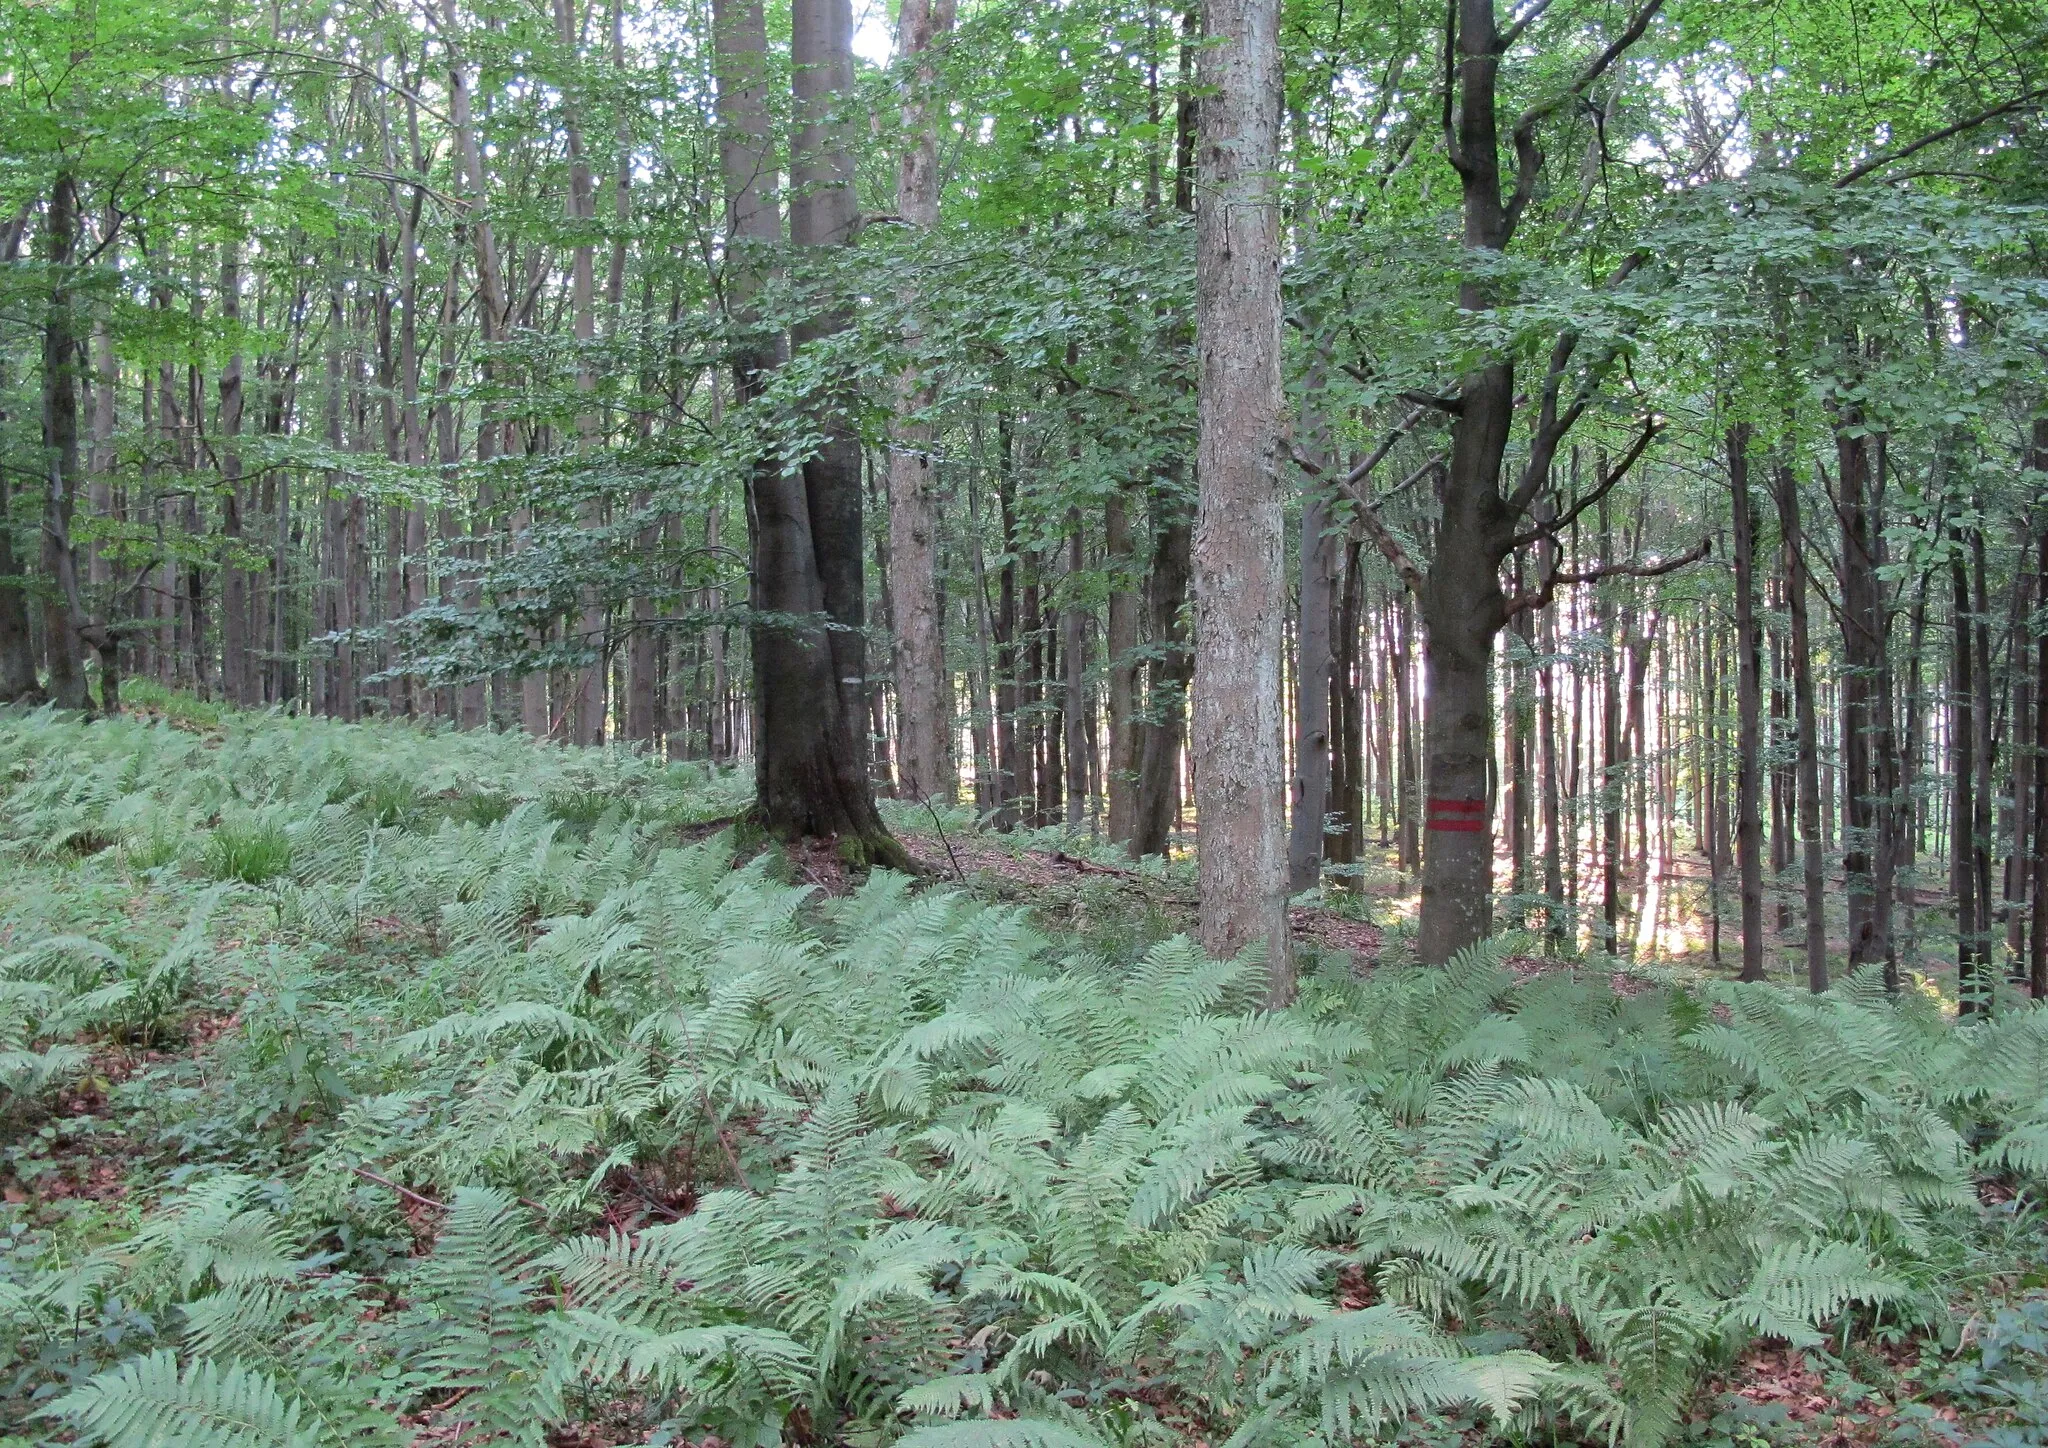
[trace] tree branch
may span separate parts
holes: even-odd
[[[1841,189],[1896,161],[1904,159],[1926,148],[2011,112],[2022,109],[2048,94],[2048,87],[2038,87],[1963,120],[1925,135],[1898,149],[1871,158],[1853,168],[1834,183],[1835,189]]]
[[[1462,398],[1455,396],[1430,393],[1417,390],[1409,390],[1398,394],[1400,399],[1420,407],[1439,410],[1453,416],[1461,415],[1463,408]]]
[[[1350,492],[1367,477],[1389,453],[1394,445],[1414,427],[1424,413],[1425,408],[1417,407],[1408,417],[1391,429],[1376,449],[1364,460],[1349,471],[1336,485]],[[1324,477],[1327,471],[1323,466],[1296,450],[1290,444],[1289,453],[1295,463],[1312,477]]]
[[[1513,130],[1513,144],[1517,160],[1515,188],[1505,210],[1505,228],[1511,236],[1534,191],[1544,157],[1534,138],[1539,125],[1593,85],[1608,69],[1640,39],[1662,7],[1664,0],[1650,0],[1633,16],[1625,30],[1575,77],[1567,88],[1524,112]]]
[[[1371,536],[1375,545],[1412,594],[1421,595],[1425,576],[1380,517],[1378,511],[1382,499],[1370,499],[1355,485],[1346,480],[1339,484],[1356,504],[1359,520]],[[1385,496],[1405,490],[1443,462],[1442,455],[1435,455]]]
[[[1533,528],[1515,536],[1510,547],[1517,549],[1549,537],[1556,537],[1591,506],[1607,495],[1640,458],[1663,427],[1663,423],[1653,415],[1645,420],[1643,428],[1618,463],[1606,470],[1594,488],[1555,518],[1539,523]]]
[[[1499,38],[1500,50],[1505,53],[1549,7],[1553,0],[1536,0],[1533,4],[1511,23],[1509,27]]]
[[[1703,537],[1697,545],[1683,554],[1653,562],[1634,560],[1598,565],[1589,569],[1571,572],[1552,571],[1539,588],[1519,593],[1507,601],[1504,616],[1510,618],[1525,610],[1547,606],[1558,587],[1598,582],[1611,577],[1658,577],[1674,572],[1706,558],[1711,551],[1711,538]]]

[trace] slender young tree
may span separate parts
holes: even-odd
[[[1756,614],[1755,570],[1756,540],[1750,485],[1749,450],[1752,430],[1744,423],[1728,429],[1726,442],[1731,501],[1734,565],[1738,732],[1736,766],[1737,777],[1736,848],[1740,898],[1742,941],[1741,979],[1755,981],[1764,979],[1763,874],[1761,800],[1762,739],[1761,726],[1760,632]]]

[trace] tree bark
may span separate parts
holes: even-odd
[[[1134,719],[1138,670],[1135,654],[1139,644],[1141,595],[1130,585],[1135,562],[1126,490],[1114,491],[1104,503],[1106,568],[1110,571],[1105,648],[1107,657],[1108,753],[1106,776],[1108,838],[1116,844],[1128,844],[1135,832],[1137,795],[1135,774],[1137,747]]]
[[[1184,736],[1188,687],[1193,663],[1187,641],[1184,614],[1192,568],[1192,531],[1184,502],[1164,488],[1154,495],[1154,548],[1150,573],[1149,632],[1153,655],[1145,709],[1139,729],[1136,816],[1129,852],[1133,858],[1165,853],[1169,846],[1179,796],[1179,765]]]
[[[1424,724],[1427,799],[1417,951],[1423,963],[1441,964],[1492,933],[1492,842],[1487,774],[1493,743],[1492,694],[1488,679],[1494,637],[1507,619],[1498,568],[1509,550],[1513,519],[1499,491],[1499,473],[1513,420],[1515,397],[1514,365],[1506,359],[1485,361],[1463,377],[1433,561],[1422,590],[1427,688]],[[1513,227],[1501,192],[1496,87],[1502,49],[1492,0],[1456,0],[1458,92],[1454,156],[1460,175],[1464,245],[1475,250],[1504,251]],[[1485,311],[1493,301],[1482,282],[1462,282],[1458,305],[1465,312]]]
[[[1086,701],[1086,612],[1080,593],[1085,560],[1080,512],[1077,508],[1069,510],[1067,533],[1067,565],[1061,613],[1061,658],[1064,669],[1062,746],[1066,789],[1064,823],[1069,832],[1077,832],[1083,823],[1088,793],[1088,737]]]
[[[1952,611],[1952,661],[1950,686],[1951,820],[1951,879],[1956,915],[1958,1002],[1960,1014],[1968,1015],[1979,1009],[1979,988],[1984,965],[1983,901],[1978,891],[1975,787],[1977,732],[1974,707],[1976,694],[1968,580],[1959,535],[1951,559]]]
[[[1299,537],[1300,576],[1295,679],[1295,766],[1291,789],[1292,814],[1288,844],[1288,890],[1291,894],[1313,889],[1320,881],[1331,780],[1331,701],[1333,660],[1332,619],[1337,548],[1327,490],[1318,486],[1304,494]],[[1314,438],[1319,428],[1304,429]]]
[[[2028,975],[2029,994],[2037,1001],[2048,997],[2048,631],[2043,631],[2036,639],[2034,808],[2032,814],[2035,825],[2032,876],[2032,928],[2029,944]],[[2048,474],[2048,415],[2033,421],[2031,468],[2038,473]],[[2048,524],[2043,524],[2037,541],[2036,598],[2048,604]]]
[[[1285,578],[1280,477],[1281,345],[1279,196],[1276,175],[1282,95],[1278,0],[1210,0],[1198,70],[1203,91],[1198,120],[1197,307],[1200,415],[1197,468],[1200,502],[1194,553],[1197,651],[1193,705],[1201,943],[1210,954],[1225,959],[1248,949],[1265,951],[1270,1005],[1284,1005],[1295,993],[1284,893],[1281,653]]]
[[[889,456],[889,568],[895,627],[894,677],[898,706],[898,773],[905,798],[953,800],[958,779],[951,763],[949,710],[945,706],[946,659],[937,572],[938,518],[937,473],[932,453],[937,429],[923,414],[934,402],[930,381],[915,363],[898,375]],[[937,68],[934,51],[953,26],[955,0],[904,0],[898,16],[898,62],[903,68],[901,114],[905,143],[897,164],[897,211],[904,224],[928,234],[937,226],[939,205]],[[922,333],[913,321],[904,342],[914,350]],[[915,294],[902,299],[914,315]]]
[[[1825,886],[1818,732],[1814,691],[1802,524],[1796,478],[1789,460],[1780,460],[1774,467],[1774,490],[1783,550],[1796,736],[1799,831],[1802,843],[1802,866],[1805,908],[1804,937],[1807,980],[1812,992],[1825,992],[1829,983],[1826,947]]]
[[[1761,796],[1762,741],[1761,724],[1760,634],[1756,615],[1755,576],[1756,539],[1750,494],[1749,463],[1750,428],[1740,423],[1728,430],[1727,445],[1733,518],[1738,730],[1736,767],[1737,773],[1736,850],[1740,895],[1743,981],[1761,981],[1764,977],[1763,878]]]
[[[66,598],[62,580],[73,574],[69,528],[80,469],[78,438],[78,343],[72,269],[77,239],[78,197],[72,176],[62,173],[54,181],[44,223],[44,241],[51,279],[42,338],[42,432],[45,485],[41,550],[43,566],[55,587],[46,593],[43,610],[49,698],[58,708],[83,710],[89,705],[78,637],[73,626],[73,599]]]
[[[1855,409],[1844,409],[1837,435],[1838,494],[1837,511],[1842,536],[1843,744],[1844,875],[1849,917],[1849,968],[1892,959],[1890,933],[1892,895],[1892,803],[1887,767],[1892,755],[1887,641],[1889,612],[1879,574],[1882,562],[1881,499],[1873,495],[1870,436],[1861,430],[1861,416]]]
[[[819,399],[826,444],[794,474],[766,447],[749,480],[756,701],[756,812],[763,827],[778,837],[837,837],[858,863],[910,864],[880,821],[866,767],[864,651],[861,644],[863,553],[859,448],[832,399]],[[850,240],[854,218],[851,163],[833,113],[851,94],[851,16],[846,0],[799,0],[792,15],[797,130],[792,142],[792,234],[799,245],[840,245]],[[722,164],[735,249],[727,295],[740,321],[760,325],[751,313],[761,246],[779,240],[780,221],[766,192],[774,173],[764,89],[767,38],[758,0],[721,0],[715,10]],[[735,361],[737,399],[742,405],[758,396],[776,352],[756,337]],[[826,336],[838,323],[826,316],[798,331],[797,343]]]

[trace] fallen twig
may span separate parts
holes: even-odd
[[[943,827],[940,817],[932,803],[930,797],[926,796],[923,802],[932,818],[942,844],[952,865],[957,880],[964,884],[965,880],[964,872]]]
[[[354,1174],[363,1179],[391,1190],[404,1198],[424,1207],[443,1212],[450,1210],[448,1204],[422,1194],[362,1166],[350,1168]],[[548,1215],[547,1208],[541,1203],[522,1196],[515,1199],[544,1217]]]

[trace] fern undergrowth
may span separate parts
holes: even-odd
[[[1483,948],[1442,969],[1311,975],[1295,1009],[1262,1012],[1256,964],[1213,961],[1176,939],[1129,959],[1094,958],[1011,909],[881,872],[836,901],[782,881],[772,854],[737,863],[726,820],[746,805],[744,777],[610,751],[563,751],[504,736],[234,715],[205,735],[125,719],[81,725],[44,712],[0,720],[0,845],[12,863],[0,988],[0,1122],[30,1133],[118,1047],[158,1063],[130,1094],[131,1195],[59,1228],[16,1209],[0,1293],[0,1399],[28,1419],[21,1439],[154,1446],[541,1442],[573,1423],[593,1441],[954,1445],[1349,1442],[1453,1420],[1491,1436],[1658,1445],[1681,1433],[1697,1385],[1761,1340],[1835,1346],[1875,1332],[1938,1332],[1957,1292],[2040,1251],[2032,1194],[2048,1171],[2048,1013],[2017,1004],[1960,1027],[1934,998],[1855,977],[1820,999],[1770,986],[1664,982],[1630,996],[1562,973],[1519,983]]]

